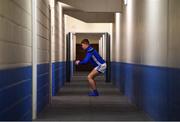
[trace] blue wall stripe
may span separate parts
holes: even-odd
[[[0,85],[0,89],[4,87],[6,87],[10,85],[14,84],[20,81],[22,81],[28,79],[32,79],[32,70],[31,66],[27,67],[24,67],[12,69],[2,70],[0,70],[0,81],[1,79]]]
[[[0,120],[21,120],[25,115],[26,112],[26,117],[23,119],[26,120],[31,120],[32,116],[32,112],[31,108],[32,104],[32,96],[31,98],[32,92],[32,70],[31,66],[27,66],[29,67],[24,67],[11,69],[3,70],[0,71]]]
[[[115,62],[111,62],[111,81],[115,86],[115,65],[116,63]]]
[[[31,86],[31,80],[27,80],[27,81],[20,84],[18,84],[18,85],[8,89],[4,90],[0,92],[0,98],[3,98],[0,101],[0,114],[1,112],[2,111],[8,107],[14,104],[18,101],[22,99],[28,95],[30,95],[32,91],[32,89],[27,86]]]
[[[66,74],[66,67],[65,69],[66,65],[66,62],[56,62],[52,64],[52,73],[53,71],[52,76],[52,95],[55,96],[58,92],[59,89],[64,86],[65,81],[66,79],[65,80]]]
[[[45,85],[39,92],[38,90],[38,94],[36,95],[38,95],[37,104],[38,108],[37,106],[37,112],[40,113],[46,106],[49,102],[49,85]]]
[[[180,120],[180,69],[174,69],[170,68],[169,70],[168,68],[168,77],[169,93],[168,97],[169,109],[169,120]]]
[[[49,68],[49,63],[44,63],[46,64],[38,64],[37,67],[37,73],[38,75],[46,73],[48,73],[50,69]]]
[[[141,92],[143,93],[144,101],[141,102],[145,103],[143,106],[144,110],[150,114],[155,120],[168,120],[168,73],[166,68],[154,67],[146,66],[145,68],[143,65],[142,70],[143,70],[142,79],[142,84],[141,82],[143,89]],[[140,89],[142,89],[141,87]]]
[[[30,110],[25,113],[24,114],[20,119],[20,121],[31,121],[33,119],[31,118],[32,116],[32,110]],[[29,116],[30,114],[31,116]]]
[[[125,69],[122,69],[122,65],[120,63],[112,62],[111,65],[111,78],[112,82],[116,85],[117,89],[118,87],[119,89],[123,94],[124,92],[124,82],[125,84],[124,80],[124,76],[123,72],[124,74],[123,70]],[[120,76],[121,74],[121,78]]]
[[[49,82],[50,78],[49,75],[51,74],[47,73],[45,75],[41,75],[37,76],[37,87],[38,89],[37,90],[41,89],[42,86],[43,88],[43,86],[48,84],[49,86]]]
[[[163,67],[159,67],[142,65],[132,64],[117,62],[113,62],[111,63],[112,71],[112,79],[116,86],[123,91],[125,95],[129,98],[130,102],[134,103],[135,104],[140,108],[146,112],[151,117],[155,120],[180,120],[179,114],[180,112],[180,93],[179,95],[180,89],[180,69],[171,68]]]
[[[50,85],[49,87],[50,77],[50,72],[49,74],[50,70],[49,63],[45,63],[47,64],[41,64],[37,65],[37,113],[40,113],[45,107],[49,102],[49,91]]]
[[[3,119],[1,120],[10,120],[8,121],[13,120],[21,120],[21,119],[27,111],[33,111],[31,110],[32,106],[32,99],[31,101],[32,96],[29,96],[29,97],[21,102],[11,109],[10,110],[3,113],[2,113],[0,117]],[[28,118],[32,118],[29,116],[28,114]],[[31,116],[31,113],[30,114]]]
[[[27,67],[16,68],[14,69],[0,70],[0,120],[31,120],[32,118],[32,89],[32,65]],[[49,101],[49,64],[39,64],[37,67],[37,111],[38,113],[42,111]],[[56,84],[54,84],[54,88],[59,88],[63,86],[64,84],[66,72],[65,66],[65,62],[57,62],[53,64],[53,75],[56,77],[53,77],[54,81],[53,83],[56,82]]]

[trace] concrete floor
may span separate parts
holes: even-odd
[[[111,83],[105,83],[104,81],[104,77],[102,76],[98,76],[97,80],[97,84],[99,92],[100,92],[100,96],[96,97],[90,97],[86,95],[89,91],[87,82],[86,78],[87,74],[85,73],[76,73],[71,83],[67,83],[65,87],[61,89],[57,95],[57,96],[53,97],[52,104],[52,105],[47,106],[42,113],[38,115],[38,119],[36,120],[49,121],[120,121],[125,120],[132,121],[130,120],[139,121],[144,121],[151,120],[140,110],[139,110],[134,106],[128,103],[128,102],[127,98],[120,93]]]

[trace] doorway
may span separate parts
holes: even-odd
[[[79,66],[75,66],[74,61],[77,60],[83,60],[86,54],[86,53],[81,47],[81,41],[86,38],[87,39],[90,41],[91,46],[95,49],[96,49],[106,62],[108,67],[106,72],[104,76],[105,76],[106,82],[110,82],[110,35],[107,33],[68,33],[67,36],[66,41],[67,39],[67,62],[66,66],[67,68],[66,72],[67,76],[67,81],[70,82],[72,77],[75,72],[88,72],[92,70],[94,68],[90,65],[92,64],[88,64]]]
[[[84,65],[75,66],[75,72],[91,72],[89,71],[93,70],[93,66],[89,63],[88,63]],[[83,60],[86,55],[86,51],[83,50],[81,46],[81,44],[76,44],[76,59],[79,60]],[[99,44],[91,44],[91,45],[95,50],[99,51]]]

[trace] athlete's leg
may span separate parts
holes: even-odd
[[[97,89],[96,86],[96,81],[93,79],[100,73],[95,69],[93,69],[89,74],[87,78],[88,78],[89,84],[92,90],[96,90]]]

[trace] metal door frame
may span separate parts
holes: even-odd
[[[110,34],[109,33],[105,33],[105,37],[106,41],[105,39],[106,47],[106,61],[107,65],[106,78],[106,82],[111,82],[111,72],[110,59],[111,59],[110,54],[110,46],[111,48],[110,43],[111,40],[110,39]]]
[[[70,82],[71,80],[71,44],[72,34],[70,31],[66,36],[66,82]]]

